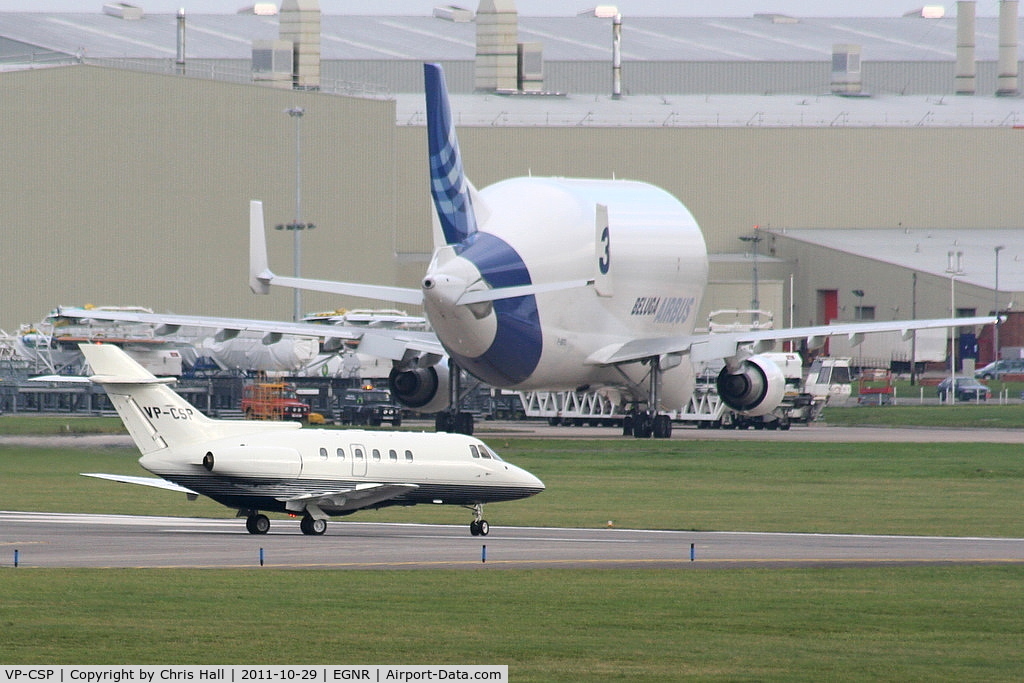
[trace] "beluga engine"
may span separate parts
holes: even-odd
[[[772,360],[762,355],[753,355],[735,364],[728,363],[718,376],[716,383],[719,396],[728,407],[746,416],[761,416],[770,413],[778,407],[784,398],[786,390],[786,380],[781,368]]]

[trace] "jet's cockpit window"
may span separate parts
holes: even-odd
[[[485,445],[483,443],[479,443],[478,446],[481,457],[487,459],[492,459],[496,460],[501,461],[501,459],[496,453],[491,450]]]
[[[481,457],[477,447],[475,444],[470,444],[470,446],[471,454],[473,458],[477,459]]]

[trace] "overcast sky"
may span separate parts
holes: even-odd
[[[715,3],[703,0],[598,0],[516,0],[517,9],[523,16],[557,16],[574,15],[579,11],[600,4],[616,4],[624,16],[751,16],[755,13],[779,13],[797,16],[896,17],[923,5],[944,5],[948,15],[955,15],[956,2],[915,2],[911,0],[721,0]],[[451,4],[475,10],[479,0],[319,0],[322,13],[334,15],[351,14],[384,15],[430,15],[434,6]],[[132,0],[127,3],[137,6],[149,13],[173,13],[183,7],[187,12],[220,14],[233,13],[254,3],[246,0]],[[105,0],[0,0],[0,11],[100,13]],[[979,0],[976,7],[978,16],[998,16],[998,0]]]

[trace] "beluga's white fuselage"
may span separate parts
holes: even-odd
[[[438,250],[424,278],[423,299],[427,314],[440,340],[456,362],[477,377],[493,385],[522,390],[639,385],[646,371],[640,366],[618,368],[591,362],[594,354],[632,339],[692,334],[707,279],[707,259],[704,239],[691,213],[669,193],[649,184],[629,181],[526,177],[507,180],[480,190],[479,198],[488,208],[487,216],[465,240]],[[560,281],[588,283],[466,305],[462,300],[467,293]],[[664,402],[685,401],[693,387],[689,364],[679,364],[663,387]]]

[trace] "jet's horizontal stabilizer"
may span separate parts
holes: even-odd
[[[417,289],[378,285],[374,285],[280,276],[270,273],[266,283],[270,284],[292,288],[351,296],[416,305],[422,305],[422,293]]]
[[[84,476],[118,482],[146,486],[188,494],[190,496],[198,496],[199,494],[192,490],[161,478],[145,477],[99,473],[80,473]]]
[[[594,280],[576,280],[552,283],[541,283],[517,286],[468,291],[457,300],[457,305],[468,305],[472,304],[538,294],[548,292],[587,287],[594,285]]]

